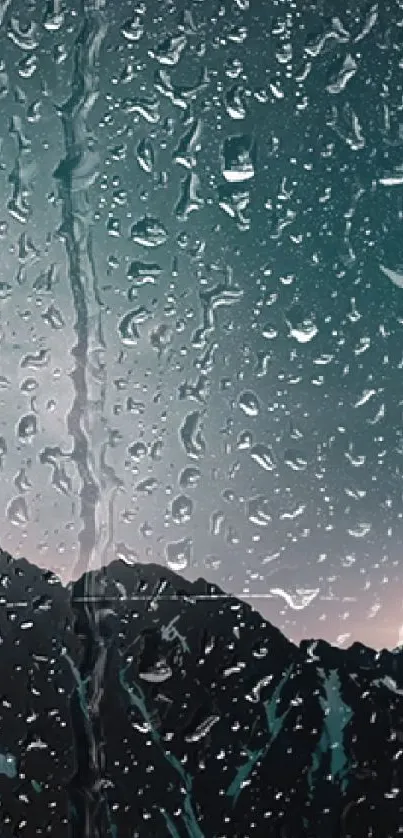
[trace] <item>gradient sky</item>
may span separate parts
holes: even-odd
[[[402,515],[403,137],[399,2],[377,5],[317,2],[305,6],[244,0],[180,4],[172,2],[128,3],[106,0],[59,4],[10,0],[0,8],[1,184],[0,384],[2,548],[57,571],[66,581],[77,572],[82,475],[72,455],[71,419],[75,395],[75,322],[87,331],[88,418],[82,421],[89,448],[87,461],[101,494],[96,509],[96,560],[155,561],[193,578],[202,576],[249,601],[294,640],[317,635],[344,646],[357,639],[379,648],[403,642]],[[64,225],[70,203],[75,215],[73,233],[87,296],[88,324],[78,309]],[[63,130],[63,105],[79,89],[81,66],[89,105],[76,131],[76,146]],[[78,156],[68,192],[64,171]],[[85,13],[91,34],[82,31]]]

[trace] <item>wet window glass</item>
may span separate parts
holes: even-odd
[[[2,513],[0,567],[0,829],[2,837],[50,835],[78,838],[193,838],[325,836],[393,838],[402,833],[401,762],[403,736],[402,421],[403,235],[402,2],[264,2],[260,0],[144,0],[0,0],[0,509]]]

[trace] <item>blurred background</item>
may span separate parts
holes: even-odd
[[[378,648],[403,642],[402,496],[403,158],[402,83],[403,3],[265,2],[258,0],[152,2],[3,0],[0,4],[0,248],[0,497],[2,549],[55,571],[66,581],[118,557],[126,562],[160,563],[190,579],[203,577],[246,600],[294,640],[320,636],[345,647],[357,639]]]

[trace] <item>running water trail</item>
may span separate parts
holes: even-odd
[[[71,374],[74,390],[74,399],[67,417],[68,432],[72,439],[71,459],[75,464],[81,481],[80,506],[79,560],[72,573],[75,579],[87,573],[83,587],[73,586],[72,606],[75,616],[75,629],[83,645],[83,654],[79,668],[66,656],[77,684],[71,705],[72,720],[76,741],[77,766],[68,786],[72,838],[113,838],[115,833],[104,788],[105,757],[100,709],[108,650],[101,631],[102,573],[88,574],[89,570],[100,569],[110,543],[116,482],[108,480],[104,462],[106,421],[104,415],[106,383],[106,348],[102,326],[103,307],[99,292],[92,247],[93,212],[90,199],[90,191],[99,174],[100,158],[95,138],[88,129],[88,119],[99,94],[98,66],[101,47],[107,31],[107,25],[104,0],[80,0],[80,26],[74,46],[71,95],[57,110],[62,124],[66,154],[54,174],[58,181],[62,210],[62,224],[59,232],[64,240],[67,254],[68,274],[75,314],[76,342],[71,351],[74,367]]]

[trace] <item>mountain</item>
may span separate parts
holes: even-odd
[[[74,838],[289,838],[395,838],[403,832],[403,649],[378,652],[358,643],[343,651],[320,640],[305,640],[297,647],[249,606],[201,579],[191,583],[159,565],[112,563],[103,571],[93,571],[64,587],[56,575],[0,551],[0,838],[47,835]]]

